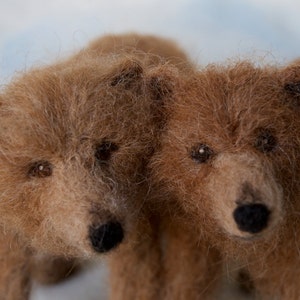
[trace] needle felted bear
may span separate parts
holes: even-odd
[[[173,232],[168,234],[170,241],[166,243],[169,247],[166,265],[168,272],[168,287],[166,291],[167,299],[215,299],[214,291],[222,271],[222,264],[234,259],[248,271],[254,284],[258,299],[269,299],[292,300],[300,299],[299,283],[300,271],[299,249],[300,227],[300,180],[300,67],[298,63],[285,67],[258,67],[248,62],[239,62],[228,66],[211,65],[190,76],[176,94],[176,98],[167,110],[169,120],[162,141],[161,151],[152,159],[153,178],[166,192],[162,193],[160,209],[165,209],[173,220]],[[181,268],[179,251],[180,247],[185,262]]]
[[[31,70],[15,78],[1,91],[0,98],[0,242],[0,298],[10,300],[27,299],[30,291],[30,262],[37,256],[73,258],[90,258],[109,251],[117,246],[123,241],[128,244],[138,222],[147,226],[147,218],[143,217],[143,205],[148,189],[145,174],[146,165],[158,142],[158,132],[162,125],[161,114],[164,98],[168,93],[175,79],[175,68],[165,64],[153,63],[145,59],[151,54],[143,54],[138,57],[129,51],[121,53],[113,50],[116,40],[127,41],[122,36],[113,38],[112,49],[105,54],[83,51],[69,59],[47,66]],[[170,46],[170,57],[174,50]],[[148,38],[140,36],[141,41]]]

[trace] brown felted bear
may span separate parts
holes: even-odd
[[[142,224],[146,229],[150,228],[148,217],[143,214],[143,206],[149,188],[145,176],[146,165],[158,143],[159,133],[163,122],[161,118],[165,95],[169,94],[177,76],[176,69],[166,63],[159,63],[156,55],[156,62],[152,64],[148,54],[136,56],[133,51],[122,52],[114,51],[114,42],[119,39],[126,44],[126,38],[116,36],[106,54],[97,53],[87,50],[64,61],[48,66],[31,70],[18,76],[0,92],[0,215],[0,255],[0,298],[10,300],[27,299],[31,283],[30,263],[37,256],[86,259],[96,257],[115,248],[123,241],[126,245],[136,233],[137,224]],[[170,55],[176,50],[170,47]],[[140,36],[140,40],[149,38]]]
[[[268,299],[293,300],[300,299],[298,284],[300,273],[299,247],[300,229],[299,213],[300,209],[300,99],[300,66],[296,63],[286,67],[258,67],[249,62],[239,62],[229,66],[211,65],[182,79],[174,100],[167,109],[169,119],[163,136],[161,149],[152,160],[153,181],[160,186],[161,199],[157,204],[159,210],[165,210],[166,217],[172,220],[168,225],[166,256],[164,263],[167,276],[165,292],[167,299],[215,299],[215,291],[222,274],[222,264],[235,260],[239,267],[244,267],[250,275],[256,290],[256,296],[260,299]]]
[[[104,36],[94,40],[83,49],[65,61],[63,61],[63,65],[67,64],[71,61],[80,60],[88,56],[90,58],[101,59],[105,56],[109,59],[115,58],[121,56],[127,57],[129,55],[142,61],[145,66],[149,67],[162,66],[163,64],[174,65],[183,73],[195,67],[194,66],[180,47],[172,40],[152,35],[142,35],[134,33],[118,34],[113,34]],[[36,280],[44,284],[55,283],[64,279],[80,269],[81,265],[85,261],[79,260],[66,260],[60,257],[52,257],[40,254],[33,259],[31,266],[31,272]],[[160,100],[171,94],[172,86],[174,83],[173,69],[168,79],[165,72],[161,73],[158,67],[156,68],[157,74],[153,74],[150,83],[152,93],[156,91],[155,96],[153,93],[153,98]],[[161,114],[156,109],[156,116],[158,123],[162,122]],[[147,239],[147,243],[140,243],[146,249],[146,244],[152,239]],[[119,277],[112,274],[112,282]],[[116,289],[112,289],[112,294],[116,293]],[[119,287],[117,291],[123,291]],[[144,227],[141,223],[139,227]],[[116,284],[120,287],[120,282]],[[126,290],[129,285],[126,284]],[[112,260],[117,262],[117,259]],[[120,271],[116,270],[117,274]],[[116,80],[121,79],[117,77]],[[134,292],[138,296],[138,293]],[[114,299],[116,296],[112,296]]]

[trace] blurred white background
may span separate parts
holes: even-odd
[[[115,33],[133,31],[144,33],[152,33],[173,38],[179,42],[198,63],[203,64],[223,61],[227,58],[242,57],[254,57],[264,62],[285,63],[299,56],[300,50],[300,1],[296,0],[161,0],[55,0],[48,1],[33,0],[0,0],[0,83],[6,83],[16,71],[23,70],[32,66],[50,62],[59,57],[65,56],[84,45],[88,41],[97,36],[107,33]],[[75,280],[54,288],[46,289],[37,289],[33,296],[33,300],[42,299],[64,299],[83,300],[104,299],[105,279],[95,268]]]
[[[1,82],[7,82],[15,71],[53,60],[58,57],[79,48],[92,38],[107,33],[116,32],[136,31],[144,33],[154,33],[174,38],[179,41],[198,62],[205,64],[209,62],[222,61],[226,58],[233,57],[258,57],[266,61],[285,62],[298,56],[300,45],[300,2],[296,0],[153,0],[55,0],[48,1],[31,0],[0,0],[0,76]]]

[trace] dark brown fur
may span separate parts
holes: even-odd
[[[300,124],[298,87],[300,76],[300,69],[297,63],[286,68],[270,67],[257,67],[247,62],[241,62],[234,65],[226,66],[212,65],[188,77],[176,93],[176,100],[170,104],[168,111],[169,121],[166,132],[163,136],[161,149],[152,162],[154,181],[161,185],[161,201],[158,209],[166,211],[166,215],[173,219],[176,228],[187,228],[180,233],[171,231],[168,235],[182,253],[191,253],[190,264],[180,269],[177,251],[168,251],[168,267],[179,266],[169,277],[167,283],[171,292],[169,299],[215,299],[214,288],[209,292],[207,280],[199,284],[199,278],[204,277],[214,285],[222,275],[222,263],[233,260],[248,270],[256,288],[257,296],[263,299],[295,300],[300,298],[298,283],[300,266],[298,246],[300,233],[299,229],[300,165]],[[265,205],[270,211],[269,225],[257,234],[241,231],[233,219],[233,211],[242,203],[256,203]],[[199,256],[208,261],[199,267]],[[184,295],[179,293],[177,289],[193,291]],[[196,274],[186,282],[185,277],[192,273]],[[268,138],[262,143],[262,134]],[[195,148],[201,153],[196,155]]]

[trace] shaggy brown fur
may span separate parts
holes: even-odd
[[[151,35],[146,35],[142,36],[135,33],[128,33],[130,34],[116,35],[107,35],[95,40],[88,45],[89,46],[74,56],[79,57],[87,55],[91,55],[96,56],[108,54],[112,56],[112,52],[118,55],[122,54],[126,56],[130,53],[132,55],[137,58],[142,59],[145,64],[152,65],[166,63],[170,63],[174,65],[182,71],[188,70],[193,67],[193,65],[185,54],[174,41],[167,39]]]
[[[154,157],[152,165],[154,180],[166,193],[161,195],[161,204],[158,209],[163,210],[172,218],[176,228],[187,228],[179,232],[171,232],[167,235],[175,246],[173,251],[165,251],[169,255],[166,268],[177,266],[169,275],[167,283],[168,299],[215,299],[209,288],[217,282],[222,272],[220,261],[227,262],[233,259],[248,270],[256,288],[257,296],[261,299],[295,300],[300,298],[299,282],[300,272],[299,248],[300,232],[299,215],[300,181],[300,109],[300,67],[296,64],[283,68],[269,67],[259,68],[248,62],[241,62],[231,66],[210,66],[189,77],[178,90],[175,102],[169,106],[169,121],[166,132],[163,136],[161,151]],[[187,258],[186,263],[181,269],[179,262],[179,251]],[[193,276],[185,279],[191,272]],[[198,261],[205,261],[201,266]],[[200,283],[202,277],[207,278]]]
[[[128,299],[134,300],[147,299],[159,299],[162,285],[161,246],[161,234],[160,230],[161,224],[160,214],[152,210],[148,205],[152,196],[153,191],[149,189],[147,198],[143,195],[145,201],[143,206],[144,214],[140,214],[140,217],[132,234],[128,239],[128,243],[124,242],[111,256],[109,267],[110,267],[110,298],[115,300]],[[148,65],[156,65],[162,62],[173,65],[182,73],[189,72],[193,67],[185,54],[178,47],[174,42],[152,36],[146,36],[142,38],[135,34],[130,34],[116,38],[116,36],[108,36],[94,42],[86,49],[91,55],[95,55],[109,51],[109,45],[113,45],[115,51],[119,52],[126,55],[129,53],[140,59]],[[166,75],[164,79],[158,69],[156,79],[151,81],[151,85],[158,91],[156,98],[161,100],[165,103],[171,102],[178,84],[178,80],[171,73],[168,78]],[[159,116],[159,120],[162,121],[160,129],[164,127],[165,111],[163,110]],[[159,141],[159,132],[155,132],[156,136]]]
[[[107,53],[86,50],[63,62],[30,71],[13,80],[0,94],[0,191],[1,195],[0,212],[1,239],[0,250],[1,254],[0,269],[0,299],[27,299],[30,287],[29,263],[37,255],[44,255],[52,257],[81,258],[97,257],[101,253],[106,252],[118,245],[124,237],[125,246],[134,240],[131,236],[141,237],[135,228],[149,230],[149,221],[143,214],[143,205],[148,189],[145,177],[146,165],[158,142],[158,132],[162,125],[161,116],[164,97],[169,95],[177,77],[175,68],[162,64],[158,65],[157,56],[153,65],[151,59],[145,59],[149,54],[135,56],[133,51],[114,51],[116,43],[119,39],[124,45],[131,36],[104,38]],[[143,274],[145,282],[153,277],[151,269]],[[179,51],[171,45],[169,56],[178,56]],[[140,36],[140,41],[152,41],[152,38]],[[94,48],[102,43],[101,39],[90,46]],[[122,256],[120,260],[119,269],[127,258]],[[109,40],[111,40],[111,51],[109,51]]]

